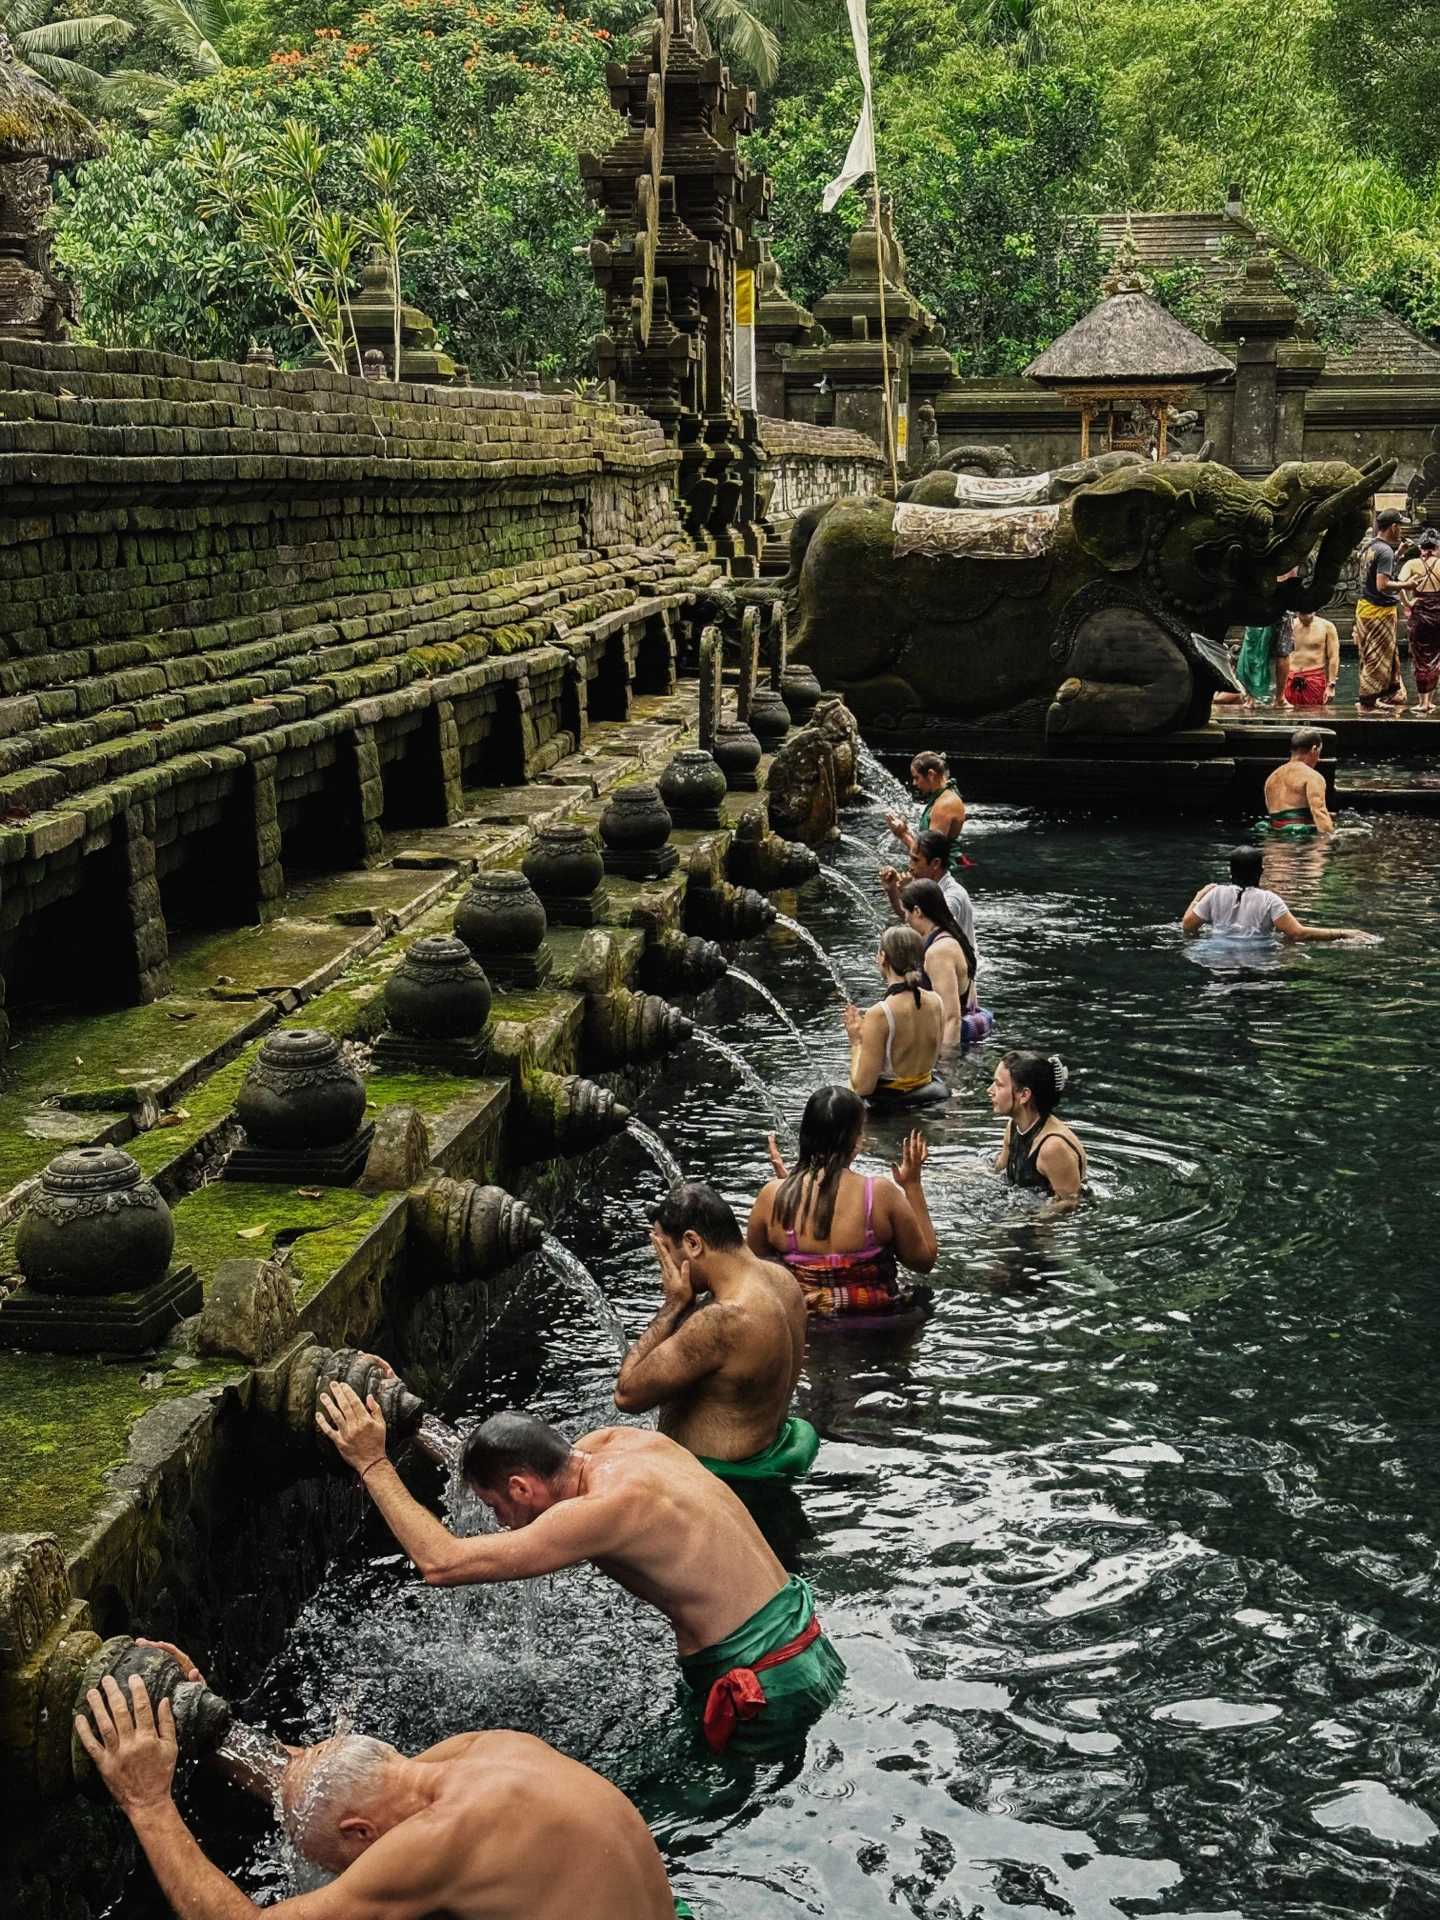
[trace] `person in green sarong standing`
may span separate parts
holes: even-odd
[[[802,1288],[784,1269],[753,1254],[726,1199],[703,1181],[679,1182],[652,1212],[652,1244],[659,1265],[663,1299],[658,1312],[624,1357],[615,1388],[616,1407],[629,1414],[659,1409],[659,1429],[685,1447],[722,1478],[739,1481],[790,1480],[808,1471],[820,1443],[812,1425],[790,1413],[790,1402],[802,1368],[806,1333],[806,1308]]]
[[[1287,677],[1285,641],[1289,631],[1290,619],[1288,613],[1281,621],[1267,625],[1246,627],[1235,664],[1236,675],[1246,691],[1246,704],[1279,705],[1283,694],[1283,680]]]
[[[530,1578],[586,1562],[665,1615],[674,1630],[682,1678],[697,1706],[710,1750],[747,1757],[794,1747],[839,1692],[846,1674],[843,1660],[820,1626],[809,1584],[784,1570],[739,1496],[686,1448],[650,1429],[606,1428],[569,1441],[551,1426],[519,1410],[491,1416],[466,1437],[460,1464],[465,1483],[494,1512],[504,1531],[458,1537],[411,1495],[386,1455],[386,1429],[376,1401],[362,1402],[345,1382],[324,1391],[316,1419],[428,1585],[457,1586]]]

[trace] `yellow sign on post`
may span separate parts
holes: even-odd
[[[753,269],[736,267],[734,284],[733,329],[734,402],[741,410],[752,410],[755,406],[755,274]]]

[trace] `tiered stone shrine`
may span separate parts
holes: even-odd
[[[754,126],[755,95],[734,84],[694,14],[693,0],[661,0],[649,52],[608,70],[611,101],[629,122],[625,134],[603,157],[581,156],[582,175],[603,212],[590,257],[606,306],[606,329],[597,342],[598,367],[618,393],[660,422],[681,456],[678,491],[685,528],[738,576],[754,577],[762,550],[760,480],[765,457],[755,411],[753,360],[754,273],[761,251],[752,229],[769,201],[768,181],[746,165],[737,141]],[[737,309],[749,364],[737,373]]]

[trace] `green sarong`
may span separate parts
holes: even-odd
[[[694,1920],[693,1911],[684,1900],[677,1897],[675,1901],[675,1910],[676,1920]]]
[[[761,1452],[737,1461],[726,1461],[704,1456],[697,1456],[704,1467],[724,1481],[793,1480],[804,1475],[814,1463],[820,1443],[818,1433],[808,1421],[793,1415],[783,1424],[775,1441]]]
[[[1236,675],[1252,699],[1268,701],[1275,699],[1275,672],[1274,649],[1277,632],[1277,624],[1261,626],[1247,626],[1235,664]]]
[[[800,1653],[753,1676],[763,1690],[764,1703],[755,1715],[738,1718],[726,1750],[749,1758],[791,1749],[838,1695],[846,1674],[844,1662],[823,1632]],[[813,1595],[806,1581],[792,1574],[784,1588],[721,1643],[680,1659],[684,1683],[706,1704],[716,1682],[783,1647],[802,1635],[814,1617]]]
[[[1256,831],[1262,836],[1297,838],[1317,837],[1317,831],[1308,808],[1290,808],[1274,813],[1257,822]]]

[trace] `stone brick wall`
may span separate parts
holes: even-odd
[[[790,520],[805,507],[845,494],[871,494],[879,492],[888,479],[884,455],[866,435],[848,430],[768,417],[759,420],[760,436],[767,455],[767,480],[774,483],[767,510],[771,520]]]
[[[0,343],[0,969],[21,997],[55,986],[53,954],[88,928],[87,966],[114,969],[117,998],[152,996],[166,988],[166,888],[200,915],[243,922],[282,893],[286,866],[358,863],[379,852],[383,824],[437,824],[457,816],[463,785],[529,778],[574,746],[588,723],[592,688],[611,714],[628,699],[628,664],[643,658],[657,686],[674,670],[674,620],[716,571],[681,533],[672,506],[677,456],[638,410],[568,396],[411,386],[131,352]]]

